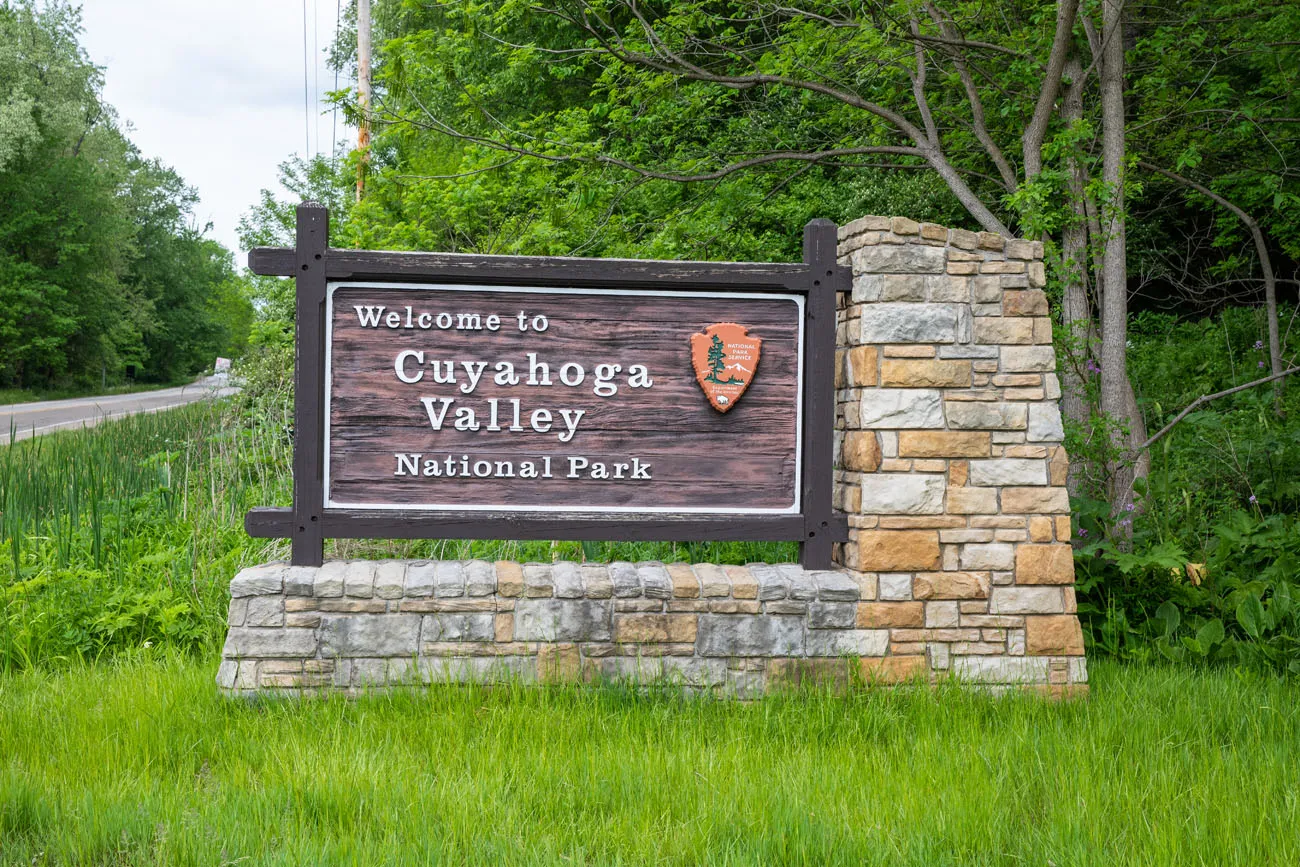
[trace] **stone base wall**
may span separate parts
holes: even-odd
[[[694,690],[749,698],[773,687],[813,682],[835,685],[928,681],[934,676],[923,648],[899,641],[898,629],[878,621],[877,576],[844,570],[811,572],[791,564],[732,566],[616,562],[608,565],[457,561],[332,561],[319,568],[270,564],[243,570],[232,582],[229,630],[218,675],[219,687],[233,695],[331,690],[353,691],[396,685],[513,679],[529,682],[624,680],[673,683]],[[1082,659],[1042,657],[1024,680],[1046,684],[1052,666],[1063,665],[1082,678]]]
[[[922,224],[904,218],[866,217],[841,228],[839,255],[854,272],[851,296],[841,296],[838,324],[837,409],[835,505],[849,513],[850,540],[836,549],[836,559],[873,589],[859,610],[859,626],[888,630],[890,654],[926,656],[930,670],[980,681],[1042,683],[1060,691],[1084,688],[1086,673],[1082,635],[1076,614],[1070,516],[1056,364],[1040,243]]]

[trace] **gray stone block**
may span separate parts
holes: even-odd
[[[1062,418],[1058,405],[1054,401],[1030,404],[1028,410],[1028,417],[1027,440],[1031,442],[1061,442],[1064,437]]]
[[[818,592],[818,599],[825,601],[857,601],[860,596],[860,588],[856,579],[847,573],[836,570],[828,570],[811,573]]]
[[[801,601],[810,601],[816,599],[817,593],[816,586],[811,575],[800,566],[796,564],[782,564],[777,567],[789,583],[787,596],[790,600]]]
[[[469,597],[480,597],[492,595],[496,589],[496,576],[494,564],[481,560],[472,560],[465,563],[466,585],[466,592]]]
[[[1027,409],[1026,404],[982,401],[950,401],[943,404],[943,412],[950,427],[956,430],[1024,430],[1027,425]]]
[[[860,248],[852,253],[853,273],[858,274],[891,273],[908,274],[943,273],[946,267],[946,255],[943,247],[914,244],[881,244]]]
[[[1000,458],[985,460],[970,460],[969,465],[969,483],[974,486],[1033,486],[1048,485],[1047,461],[1040,459],[1014,458]]]
[[[800,656],[804,650],[804,621],[801,617],[766,615],[700,615],[698,630],[697,653],[706,657],[727,656]]]
[[[406,563],[402,561],[386,561],[379,564],[375,571],[375,580],[374,595],[383,599],[398,599],[402,597],[405,581]]]
[[[861,482],[861,500],[863,507],[874,514],[903,515],[937,515],[944,513],[944,499],[947,487],[946,476],[940,473],[864,473]]]
[[[317,639],[315,630],[299,628],[242,628],[231,628],[228,632],[222,655],[224,659],[263,658],[299,658],[316,656]]]
[[[284,626],[285,622],[284,611],[284,596],[259,596],[249,598],[247,610],[243,625],[247,627],[275,627]]]
[[[429,597],[433,595],[435,583],[434,579],[436,564],[428,561],[410,563],[407,568],[405,581],[404,596],[412,598],[418,598]]]
[[[458,561],[440,561],[436,563],[434,572],[435,596],[439,598],[457,598],[464,595],[466,579],[462,564]]]
[[[552,568],[552,578],[554,585],[554,596],[558,598],[583,598],[584,592],[581,569],[577,564],[565,561],[554,564]]]
[[[982,683],[1046,683],[1048,678],[1048,659],[1043,657],[956,656],[952,660],[951,669],[954,675],[967,680]]]
[[[328,561],[317,569],[313,586],[313,596],[322,598],[341,597],[344,592],[344,575],[349,564],[344,561]]]
[[[285,568],[282,564],[270,564],[243,569],[230,582],[230,592],[232,597],[239,597],[278,594],[282,592],[283,584],[283,575]]]
[[[863,429],[938,429],[944,427],[944,410],[940,389],[885,388],[864,390],[860,405],[860,422]]]
[[[664,565],[656,562],[646,562],[637,565],[637,570],[642,589],[642,594],[648,599],[672,599],[672,586],[670,577]]]
[[[441,613],[424,616],[423,622],[421,640],[426,642],[437,641],[493,641],[495,636],[494,629],[495,614],[491,613]]]
[[[889,629],[831,629],[829,630],[809,630],[807,634],[806,652],[809,657],[843,656],[868,657],[885,655],[889,642]]]
[[[939,303],[880,303],[866,306],[862,311],[860,327],[860,342],[866,344],[897,344],[926,343],[948,344],[963,342],[959,339],[963,332],[961,310],[962,305]]]
[[[414,614],[388,614],[384,615],[353,615],[323,616],[320,631],[321,655],[327,657],[413,657],[418,653],[421,616]]]
[[[317,571],[316,567],[289,566],[284,569],[284,575],[283,594],[290,596],[311,596],[313,592],[315,577]]]
[[[359,560],[349,562],[344,572],[344,595],[356,598],[371,598],[373,594],[374,572],[374,564],[370,561]]]
[[[523,641],[611,641],[611,618],[613,605],[610,601],[555,599],[519,599],[514,610],[515,639]]]
[[[808,626],[813,629],[850,629],[856,626],[857,604],[852,602],[813,602],[808,607]]]
[[[758,600],[763,601],[779,600],[787,598],[790,581],[777,566],[766,563],[749,563],[748,567],[758,586]]]
[[[524,597],[538,598],[553,596],[554,587],[551,573],[552,569],[551,564],[535,563],[528,563],[523,565]]]
[[[991,589],[989,608],[990,614],[1051,614],[1064,613],[1064,604],[1061,588],[1057,586],[998,586]]]
[[[631,563],[618,561],[610,564],[608,568],[613,587],[613,595],[618,598],[637,596],[641,595],[641,584],[639,575],[635,565]]]

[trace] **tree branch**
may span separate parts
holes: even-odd
[[[1139,166],[1195,190],[1231,212],[1246,226],[1252,237],[1263,274],[1266,307],[1268,314],[1268,324],[1270,368],[1275,377],[1279,378],[1282,367],[1277,308],[1276,281],[1270,255],[1261,229],[1257,221],[1240,207],[1208,188],[1177,173],[1139,159]],[[1280,389],[1277,394],[1280,400]]]
[[[1195,400],[1185,408],[1167,424],[1144,442],[1133,450],[1136,453],[1147,449],[1164,436],[1176,425],[1197,408],[1211,401],[1289,376],[1300,371],[1300,366],[1295,366],[1275,374],[1215,393],[1203,396]]]
[[[1052,113],[1054,109],[1066,61],[1070,53],[1072,37],[1078,6],[1078,0],[1058,0],[1056,28],[1037,102],[1031,119],[1022,137],[1023,158],[1026,180],[1032,181],[1042,171],[1042,148]]]

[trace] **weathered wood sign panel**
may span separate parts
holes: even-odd
[[[299,207],[296,248],[258,248],[249,254],[254,274],[296,277],[294,506],[253,509],[244,522],[254,536],[292,539],[295,565],[320,565],[327,538],[478,538],[612,540],[793,540],[801,543],[804,566],[827,568],[833,542],[847,538],[847,521],[831,508],[836,293],[849,289],[849,272],[835,262],[836,232],[830,221],[813,221],[804,231],[804,263],[786,264],[603,260],[342,250],[328,247],[328,211],[312,203]]]
[[[329,288],[326,506],[336,508],[447,510],[571,510],[652,513],[731,512],[741,514],[799,512],[803,297],[792,295],[450,285],[337,283]],[[715,367],[704,373],[737,395],[716,409],[697,377],[691,349],[718,322],[741,323],[761,344],[761,364],[748,345],[729,346],[716,334]]]

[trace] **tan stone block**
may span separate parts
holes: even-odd
[[[387,612],[387,603],[381,599],[346,599],[319,599],[318,611],[332,613],[370,613],[375,614]]]
[[[898,433],[899,457],[919,458],[924,457],[969,457],[986,458],[990,456],[991,444],[989,432],[965,431],[904,430]]]
[[[613,638],[616,643],[676,643],[695,642],[697,633],[698,615],[682,613],[678,614],[643,614],[614,615]]]
[[[937,530],[873,530],[860,532],[857,541],[859,552],[859,564],[857,568],[862,571],[898,571],[929,570],[938,568],[941,561],[941,555]]]
[[[879,469],[882,472],[910,472],[912,468],[912,461],[908,459],[893,459],[887,458],[882,460]]]
[[[1080,656],[1085,652],[1082,632],[1078,617],[1071,614],[1061,615],[1026,616],[1025,621],[1025,649],[1027,655]]]
[[[979,263],[972,261],[949,261],[946,270],[947,274],[958,276],[976,275],[979,271]]]
[[[893,217],[890,221],[890,230],[896,234],[901,235],[915,235],[919,233],[920,229],[920,224],[913,220],[903,217]]]
[[[1058,541],[1065,542],[1071,541],[1072,535],[1072,527],[1071,518],[1068,514],[1055,517],[1055,536]]]
[[[751,571],[748,567],[739,565],[725,565],[723,569],[731,584],[731,594],[733,599],[758,599],[758,584]]]
[[[954,246],[964,250],[975,250],[979,243],[979,236],[974,232],[958,229],[950,229],[949,236],[950,243]]]
[[[685,563],[673,563],[666,566],[672,586],[673,598],[690,599],[698,598],[700,594],[700,585],[690,565]]]
[[[298,612],[313,611],[317,610],[319,600],[311,597],[287,597],[284,603],[284,610],[287,612]]]
[[[1036,459],[1045,459],[1049,457],[1048,449],[1044,446],[1023,444],[1005,446],[1003,450],[1003,457],[1008,457]]]
[[[879,469],[881,462],[881,450],[875,431],[861,431],[855,430],[845,432],[841,454],[842,465],[847,469],[860,472],[874,472]]]
[[[913,579],[913,598],[918,599],[942,599],[946,600],[959,599],[986,599],[992,576],[989,572],[945,571],[943,572],[917,573]]]
[[[1067,455],[1063,447],[1055,447],[1049,461],[1049,481],[1052,486],[1063,486],[1067,483],[1069,463]]]
[[[539,680],[549,683],[573,682],[581,679],[582,671],[580,653],[576,644],[547,644],[539,646],[537,660]]]
[[[968,481],[969,471],[969,462],[964,460],[955,460],[949,462],[949,487],[962,487],[966,485]]]
[[[1025,273],[1025,261],[1012,261],[990,260],[984,262],[981,266],[981,274],[1014,274]]]
[[[877,382],[877,361],[878,355],[876,346],[856,346],[849,349],[847,353],[848,369],[848,383],[853,386],[874,386]]]
[[[1040,261],[1030,262],[1027,269],[1030,285],[1037,288],[1044,287],[1046,282],[1044,264]]]
[[[846,375],[845,370],[847,354],[844,350],[837,350],[835,356],[834,386],[837,391],[843,389],[846,384]]]
[[[879,528],[884,529],[903,529],[950,528],[965,527],[966,523],[965,519],[958,516],[940,515],[932,516],[881,516],[879,520]]]
[[[1064,487],[1007,487],[1002,490],[1001,501],[1003,513],[1011,514],[1042,515],[1064,514],[1070,511],[1068,492]]]
[[[1000,374],[992,378],[992,385],[1000,387],[1043,387],[1043,375],[1036,373],[1028,373],[1026,374]]]
[[[1021,239],[1009,239],[1006,241],[1005,252],[1008,258],[1025,259],[1030,259],[1034,258],[1033,252],[1034,248],[1034,242]]]
[[[766,661],[767,686],[778,689],[805,686],[816,686],[841,691],[847,688],[849,671],[848,660],[841,658],[775,658]]]
[[[882,386],[907,387],[970,387],[972,379],[972,370],[970,360],[899,360],[887,358],[882,364],[881,373],[881,382]]]
[[[1053,540],[1053,523],[1051,517],[1041,516],[1034,516],[1029,519],[1029,529],[1028,531],[1029,539],[1034,542],[1049,542]]]
[[[876,628],[922,628],[924,624],[924,603],[915,601],[904,602],[882,602],[858,603],[856,623],[857,628],[869,629]]]
[[[980,232],[978,235],[978,246],[982,249],[993,251],[999,251],[1003,250],[1005,241],[1004,237],[998,233],[988,232]]]
[[[981,344],[1030,344],[1034,343],[1033,330],[1033,320],[1021,318],[983,317],[974,317],[973,322],[974,342]]]
[[[1053,585],[1062,585],[1071,584],[1074,579],[1073,549],[1069,544],[1022,544],[1016,549],[1015,572],[1015,582],[1020,585],[1046,584]]]
[[[494,640],[501,643],[507,643],[513,641],[514,625],[514,617],[513,613],[497,613],[494,618]]]
[[[285,614],[285,626],[291,628],[308,628],[312,629],[320,627],[321,617],[318,612],[296,612]]]
[[[511,561],[497,561],[495,565],[497,578],[497,595],[508,597],[517,597],[522,595],[524,588],[524,584],[522,568],[518,563]]]
[[[998,509],[996,488],[962,487],[950,487],[946,493],[946,507],[948,512],[955,515],[996,514]]]
[[[1051,320],[1045,317],[1037,317],[1032,320],[1033,324],[1033,342],[1040,345],[1051,344],[1053,341],[1053,328]]]
[[[936,224],[928,223],[923,223],[920,227],[921,237],[930,240],[946,241],[948,236],[948,232],[947,228]]]
[[[921,472],[938,473],[946,471],[947,467],[947,462],[943,459],[918,459],[914,461],[913,468],[915,472]]]
[[[885,357],[898,358],[931,358],[935,356],[936,351],[934,346],[925,345],[894,344],[896,345],[886,345],[883,349]]]
[[[893,655],[882,657],[867,657],[858,660],[860,677],[868,683],[893,684],[926,679],[929,673],[927,658],[922,653],[909,655]]]
[[[1048,302],[1046,294],[1040,290],[1008,290],[1003,293],[1002,306],[1004,316],[1015,317],[1047,316],[1049,312]]]

